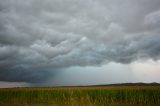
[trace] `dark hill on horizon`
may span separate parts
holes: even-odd
[[[154,83],[147,83],[139,82],[137,83],[119,83],[111,84],[107,84],[95,85],[96,86],[160,86],[160,83],[152,82]],[[94,86],[94,85],[93,84],[93,86]]]

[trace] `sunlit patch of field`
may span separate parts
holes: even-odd
[[[160,86],[93,86],[89,87],[68,87],[38,88],[16,88],[0,89],[0,106],[160,106]]]

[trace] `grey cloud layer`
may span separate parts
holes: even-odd
[[[160,33],[160,0],[96,0],[26,0],[0,0],[0,73],[0,80],[7,81],[14,81],[39,82],[47,80],[51,72],[56,74],[58,70],[64,69],[68,67],[81,66],[95,66],[110,62],[129,63],[138,59],[146,59],[150,58],[154,60],[158,60],[160,56],[160,42],[159,44],[160,37],[159,33]]]

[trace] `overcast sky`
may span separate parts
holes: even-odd
[[[46,86],[69,85],[107,84],[112,83],[137,82],[160,82],[160,4],[160,0],[0,0],[0,87],[25,86]]]

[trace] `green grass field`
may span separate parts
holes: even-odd
[[[102,87],[67,87],[47,88],[16,88],[0,89],[0,106],[160,106],[160,86],[105,86],[107,87],[100,86]]]

